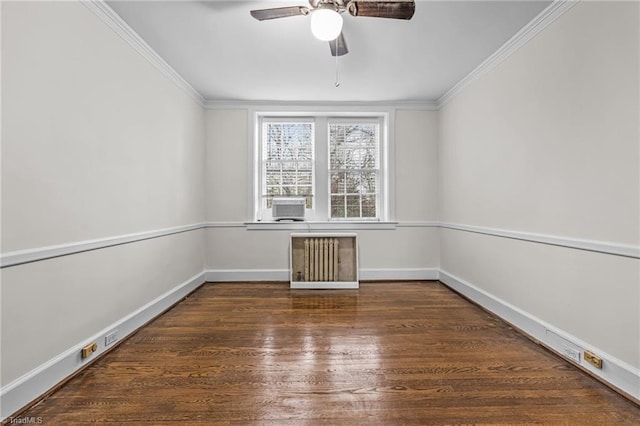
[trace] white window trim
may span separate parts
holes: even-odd
[[[338,108],[328,105],[315,105],[311,108],[307,106],[276,106],[272,107],[264,106],[248,108],[248,181],[250,185],[247,202],[247,229],[377,229],[395,229],[395,151],[394,146],[395,124],[395,109],[390,107],[342,106]],[[324,219],[319,221],[311,219],[304,224],[298,224],[287,222],[275,222],[271,220],[261,220],[258,216],[260,209],[260,195],[259,173],[254,172],[260,169],[260,135],[261,117],[316,117],[322,117],[326,119],[353,118],[360,117],[365,118],[380,117],[382,121],[381,138],[381,154],[380,163],[381,169],[385,175],[381,183],[381,189],[385,202],[381,203],[384,207],[378,220],[332,220]],[[316,204],[315,209],[323,207]],[[317,203],[318,197],[313,201]],[[328,186],[328,182],[323,185]]]

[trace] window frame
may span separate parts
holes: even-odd
[[[346,222],[359,221],[382,221],[384,217],[385,195],[384,184],[386,177],[385,167],[386,161],[385,149],[383,139],[384,122],[382,117],[328,117],[326,124],[327,128],[327,140],[326,142],[328,155],[327,170],[327,181],[328,185],[331,178],[331,173],[335,170],[331,166],[330,154],[331,150],[330,132],[329,127],[333,124],[373,124],[377,126],[377,154],[375,171],[377,176],[376,179],[376,217],[369,218],[365,217],[359,217],[351,218],[347,217],[335,218],[331,217],[331,205],[329,201],[333,195],[329,187],[327,190],[327,217],[328,221],[342,221]],[[345,192],[345,197],[350,195]]]
[[[311,124],[312,129],[311,142],[311,161],[312,165],[311,174],[311,186],[312,192],[311,197],[312,201],[312,208],[305,211],[310,212],[316,207],[316,195],[313,191],[316,186],[316,169],[314,166],[315,162],[316,140],[316,123],[314,117],[282,117],[264,116],[260,118],[259,127],[260,131],[259,138],[263,135],[266,125],[271,124],[290,123]],[[256,201],[257,205],[256,207],[258,211],[271,210],[263,206],[266,201],[267,194],[266,187],[266,180],[267,172],[265,154],[266,146],[260,139],[258,149],[260,150],[259,155],[259,172],[258,176],[259,192],[260,199]]]
[[[263,158],[262,127],[264,121],[305,120],[314,120],[315,133],[314,138],[313,209],[307,209],[306,225],[313,224],[342,227],[358,228],[358,224],[364,224],[365,228],[389,225],[394,222],[395,201],[393,192],[395,171],[393,142],[394,128],[394,110],[390,108],[363,108],[356,106],[337,110],[331,107],[319,107],[311,110],[306,108],[251,108],[248,113],[249,127],[249,161],[248,170],[250,186],[248,193],[248,225],[267,224],[279,225],[274,229],[287,228],[294,229],[300,226],[289,222],[274,222],[269,209],[262,210],[262,195],[261,178]],[[329,187],[330,166],[329,161],[330,150],[329,135],[329,124],[331,122],[365,121],[377,122],[379,127],[379,194],[376,208],[377,218],[330,218]]]

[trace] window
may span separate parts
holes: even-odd
[[[377,122],[364,122],[356,120],[344,123],[329,122],[329,133],[330,167],[329,173],[330,185],[330,219],[337,219],[353,218],[358,219],[368,219],[377,218],[377,206],[379,182],[379,127]]]
[[[284,196],[304,196],[306,200],[306,208],[313,208],[313,174],[314,122],[270,121],[264,120],[262,128],[263,139],[262,174],[263,189],[261,205],[263,209],[271,209],[273,197]]]
[[[306,201],[306,218],[310,221],[389,221],[387,195],[388,179],[387,118],[386,114],[354,115],[270,115],[258,113],[255,140],[254,209],[255,221],[271,221],[272,198],[286,196],[304,197]]]

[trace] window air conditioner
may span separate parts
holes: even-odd
[[[305,198],[276,198],[273,199],[272,210],[272,215],[274,220],[279,221],[284,220],[303,221],[305,214],[305,206],[306,202]]]

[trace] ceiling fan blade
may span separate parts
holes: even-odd
[[[286,7],[274,8],[255,10],[250,11],[251,16],[260,21],[272,19],[288,17],[302,15],[307,15],[309,12],[309,8],[300,6],[295,6],[291,7]]]
[[[406,19],[411,19],[415,11],[415,1],[351,1],[348,6],[349,13],[353,16],[378,17],[381,18]]]
[[[343,33],[340,33],[336,40],[329,41],[329,44],[332,56],[342,56],[348,53],[348,49],[346,43]]]

